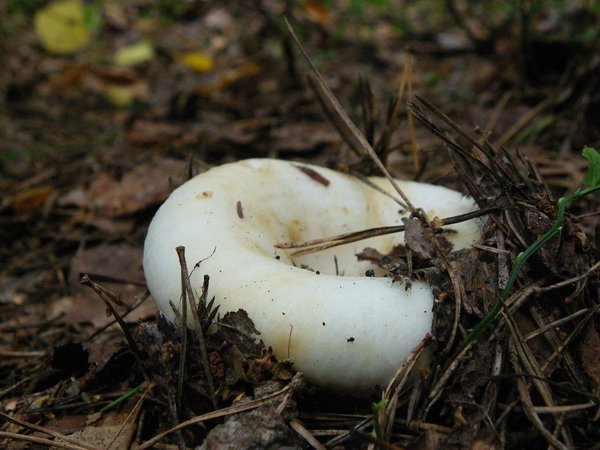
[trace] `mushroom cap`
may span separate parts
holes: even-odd
[[[195,177],[176,189],[159,209],[150,225],[145,243],[143,264],[148,287],[161,312],[171,321],[175,317],[169,302],[179,305],[181,294],[181,274],[175,247],[185,246],[188,266],[203,260],[190,276],[192,287],[200,294],[204,274],[210,275],[209,299],[214,295],[222,313],[244,309],[267,345],[279,359],[289,358],[308,380],[321,387],[363,395],[384,386],[412,350],[431,329],[433,297],[430,285],[419,281],[394,281],[387,277],[364,277],[365,270],[374,268],[368,261],[357,261],[355,254],[370,246],[384,254],[403,241],[403,233],[373,238],[294,258],[285,250],[274,248],[275,243],[313,239],[380,226],[398,225],[407,214],[394,201],[351,176],[320,167],[269,159],[251,159],[216,167]],[[399,181],[399,185],[415,206],[424,208],[430,217],[447,217],[476,210],[474,202],[461,194],[443,187],[422,183]],[[468,246],[479,238],[478,222],[471,220],[450,227],[456,232],[447,236],[457,249]],[[373,176],[372,181],[393,195],[387,180]]]

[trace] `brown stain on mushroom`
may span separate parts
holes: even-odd
[[[304,225],[300,220],[296,219],[290,222],[287,226],[287,230],[289,234],[289,241],[300,241],[304,240],[303,237]]]
[[[195,196],[196,199],[201,199],[199,200],[205,199],[209,199],[213,197],[214,193],[213,191],[203,191],[203,192]]]
[[[240,219],[243,219],[244,217],[243,209],[241,201],[237,201],[236,208],[237,214]]]

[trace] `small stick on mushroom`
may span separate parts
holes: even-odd
[[[324,238],[320,238],[308,241],[298,242],[284,242],[275,244],[275,248],[288,249],[293,249],[300,248],[304,249],[292,253],[292,256],[299,256],[354,242],[378,236],[382,236],[401,232],[405,230],[405,225],[381,227],[336,235]],[[442,219],[438,219],[437,226],[449,225],[485,216],[492,212],[498,210],[498,208],[489,208],[487,209],[474,211],[468,213]]]

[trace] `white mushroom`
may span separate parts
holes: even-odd
[[[290,358],[309,381],[324,388],[362,393],[384,386],[412,350],[430,330],[432,321],[433,293],[425,282],[394,282],[389,278],[364,276],[366,270],[374,268],[369,262],[358,262],[355,254],[369,246],[384,254],[403,241],[403,233],[373,238],[299,257],[292,257],[285,251],[274,247],[276,243],[309,240],[373,227],[398,225],[406,214],[393,200],[353,177],[320,167],[268,159],[253,159],[216,167],[190,180],[174,191],[158,211],[151,223],[145,243],[143,264],[148,287],[163,314],[171,321],[174,316],[169,300],[178,305],[181,292],[180,268],[175,248],[184,245],[189,263],[204,260],[191,276],[192,287],[200,291],[204,273],[210,276],[209,297],[215,296],[221,312],[245,310],[261,333],[260,337],[279,359]],[[448,217],[476,210],[473,200],[447,188],[422,183],[399,181],[400,187],[415,205],[424,209],[429,217]],[[475,219],[448,227],[456,231],[447,236],[457,249],[471,245],[479,236],[479,227]],[[389,181],[374,176],[371,181],[392,194]]]

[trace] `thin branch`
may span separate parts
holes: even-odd
[[[304,249],[292,253],[291,256],[299,256],[312,253],[366,239],[405,231],[405,225],[398,225],[396,226],[376,227],[359,231],[339,234],[333,236],[306,241],[296,241],[279,243],[275,244],[275,248],[286,249]],[[496,208],[488,208],[446,218],[440,219],[440,226],[451,225],[487,215],[498,209]]]
[[[218,407],[218,403],[215,392],[216,391],[210,367],[204,334],[201,324],[198,309],[195,304],[193,291],[190,283],[185,255],[185,246],[178,246],[176,249],[179,260],[181,266],[183,289],[187,294],[187,298],[190,303],[195,326],[195,330],[198,338],[201,353],[203,369],[204,369],[212,399],[213,406],[216,410]],[[187,327],[186,322],[182,326]]]
[[[110,291],[95,282],[86,274],[81,279],[80,283],[93,289],[101,298],[119,325],[134,355],[141,361],[143,360],[141,352],[129,330],[126,323],[116,310],[114,303],[121,303],[121,301]]]

